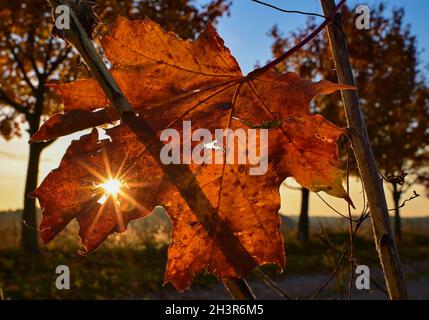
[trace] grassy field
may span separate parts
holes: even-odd
[[[15,299],[137,299],[169,297],[176,294],[171,285],[163,286],[164,270],[166,262],[169,239],[169,222],[161,212],[148,219],[131,224],[127,233],[120,236],[112,236],[98,251],[86,256],[79,256],[79,241],[77,237],[77,224],[72,224],[51,243],[43,248],[40,256],[28,256],[19,251],[19,222],[16,213],[0,214],[0,233],[2,237],[0,244],[0,298]],[[310,243],[301,243],[295,240],[296,219],[285,218],[282,227],[286,244],[287,265],[283,275],[273,266],[263,266],[264,271],[278,283],[287,278],[311,274],[326,275],[332,271],[340,256],[339,252],[348,238],[346,226],[343,221],[336,219],[316,218],[311,220],[313,232]],[[398,244],[403,263],[408,267],[423,263],[429,265],[429,232],[424,219],[420,221],[404,221],[405,229],[404,237]],[[377,269],[379,265],[370,230],[370,225],[366,222],[355,241],[355,256],[360,264],[368,265],[372,269]],[[55,286],[55,270],[58,265],[66,265],[70,267],[71,290],[57,290]],[[345,290],[349,262],[345,260],[334,282],[339,293]],[[201,290],[215,286],[217,282],[212,276],[199,275],[193,285],[194,290]],[[410,279],[429,279],[429,268],[422,267],[406,275]],[[318,236],[322,225],[325,230],[322,242]],[[328,237],[331,245],[325,244]],[[256,276],[250,275],[251,280]]]
[[[167,249],[166,245],[160,246],[155,243],[146,243],[146,245],[134,248],[130,246],[124,247],[105,246],[96,252],[87,256],[80,256],[76,253],[79,247],[71,245],[65,248],[53,247],[46,247],[40,256],[32,257],[25,255],[18,249],[9,249],[0,251],[0,281],[4,298],[9,299],[114,299],[134,298],[145,299],[151,292],[168,291],[174,290],[170,286],[162,287]],[[277,281],[284,277],[314,273],[329,273],[333,268],[339,256],[320,241],[314,240],[306,244],[301,244],[286,236],[287,262],[286,272],[280,275],[275,268],[268,266],[264,268],[267,273]],[[404,264],[413,264],[417,262],[429,260],[429,236],[418,236],[407,234],[400,244],[401,257]],[[361,264],[365,264],[373,268],[378,267],[378,259],[371,240],[364,237],[358,237],[355,243],[356,257]],[[70,267],[71,277],[71,290],[56,290],[55,285],[55,267],[64,264]],[[209,276],[199,276],[193,284],[197,287],[211,287],[217,280]],[[347,233],[334,232],[329,235],[333,243],[340,248],[347,237]],[[348,263],[345,261],[336,280],[339,286],[343,286],[341,278],[345,276],[348,271]],[[429,269],[426,274],[415,275],[429,277]]]

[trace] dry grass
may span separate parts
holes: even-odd
[[[159,296],[173,288],[162,288],[169,238],[170,225],[168,219],[162,212],[158,212],[150,218],[132,222],[125,234],[109,237],[108,241],[96,252],[84,257],[78,255],[79,242],[76,223],[71,223],[49,246],[43,246],[42,254],[37,257],[26,255],[19,248],[20,216],[17,212],[0,214],[0,299],[106,299],[141,298],[150,297],[151,292],[159,292]],[[331,271],[338,258],[338,254],[333,253],[313,234],[309,243],[296,242],[296,219],[284,218],[282,228],[286,242],[287,266],[284,274],[279,274],[276,268],[269,266],[264,267],[265,272],[280,282],[286,276],[295,276],[313,274],[326,274]],[[410,265],[429,260],[429,230],[427,220],[404,220],[404,237],[398,244],[403,264]],[[368,265],[371,269],[378,268],[379,262],[371,234],[369,220],[363,227],[355,241],[355,253],[360,263]],[[340,249],[348,238],[347,224],[339,219],[320,218],[311,220],[311,229],[318,233],[322,224],[333,244]],[[60,291],[55,288],[55,267],[61,264],[69,265],[71,271],[72,291]],[[202,275],[197,278],[195,284],[212,287],[216,281],[213,277]],[[341,277],[348,272],[348,263],[345,259],[344,266],[336,283],[345,282]]]
[[[134,221],[130,223],[126,232],[122,234],[115,235],[111,235],[106,242],[104,246],[110,248],[123,248],[131,246],[135,248],[143,248],[146,243],[155,244],[160,247],[165,246],[169,241],[170,223],[164,211],[159,207],[154,214],[147,218]],[[1,237],[0,246],[0,250],[13,249],[19,248],[21,229],[24,226],[21,220],[21,213],[18,211],[0,213],[0,231]],[[78,234],[78,225],[76,221],[73,221],[47,246],[52,249],[57,248],[65,249],[74,248],[79,241]]]

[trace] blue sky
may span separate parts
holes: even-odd
[[[222,18],[218,25],[218,30],[235,57],[236,57],[245,73],[251,71],[257,61],[264,63],[271,58],[270,45],[271,47],[271,39],[266,35],[271,27],[276,24],[285,35],[294,30],[305,25],[307,17],[299,14],[286,14],[261,5],[248,0],[234,0],[230,17]],[[405,21],[411,25],[412,32],[417,35],[420,50],[427,49],[422,55],[423,65],[429,65],[429,25],[428,21],[429,7],[429,1],[425,0],[387,0],[385,2],[389,8],[398,7],[404,7],[406,11]],[[290,10],[298,10],[318,13],[322,13],[319,0],[265,0],[268,2],[279,7]],[[367,5],[370,7],[380,3],[380,1],[352,1],[348,0],[348,4],[352,7],[362,4]],[[319,22],[323,19],[317,18]]]
[[[258,60],[263,63],[271,59],[271,39],[266,35],[273,25],[278,24],[280,28],[285,34],[305,25],[307,17],[296,14],[285,14],[252,2],[248,0],[234,0],[230,17],[221,18],[218,25],[218,29],[225,42],[239,62],[244,72],[250,72]],[[0,210],[22,208],[25,177],[28,153],[28,136],[8,142],[0,138]],[[420,51],[426,50],[420,57],[424,65],[429,65],[429,23],[427,15],[429,14],[429,0],[391,0],[386,2],[389,7],[405,7],[406,12],[405,21],[411,24],[412,32],[417,35]],[[49,171],[57,167],[60,160],[71,140],[77,138],[80,134],[76,134],[58,140],[42,154],[42,160],[39,177],[40,181],[47,175]],[[273,4],[291,10],[298,10],[321,13],[320,2],[316,0],[265,0]],[[428,215],[429,198],[421,197],[406,205],[402,210],[403,216],[420,215]],[[300,193],[296,191],[287,191],[286,203],[282,203],[286,214],[299,214]],[[311,214],[323,215],[329,212],[317,197],[313,196],[310,203]],[[352,182],[352,197],[358,207],[362,206],[359,202],[360,196],[360,183]],[[332,198],[328,198],[331,204],[341,210],[345,209],[344,201]],[[348,1],[350,5],[355,6],[362,4],[373,6],[380,1]],[[200,0],[200,4],[209,2],[207,0]],[[418,192],[425,193],[420,188],[416,188]],[[390,194],[387,198],[390,202]]]

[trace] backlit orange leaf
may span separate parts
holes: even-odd
[[[139,116],[126,115],[120,124],[106,131],[110,139],[99,141],[96,130],[70,145],[58,169],[51,172],[34,194],[40,201],[43,211],[41,227],[42,240],[49,241],[75,217],[80,222],[82,242],[86,251],[92,251],[111,233],[125,230],[128,221],[148,215],[156,205],[164,205],[172,222],[173,228],[165,281],[171,282],[179,291],[189,287],[194,275],[205,270],[221,278],[244,277],[258,265],[272,263],[284,266],[283,240],[279,230],[279,185],[291,175],[303,186],[315,192],[322,191],[351,201],[343,188],[337,141],[344,131],[318,115],[309,115],[309,104],[316,95],[352,88],[324,81],[316,83],[300,79],[295,73],[278,74],[273,71],[256,72],[244,77],[238,65],[215,30],[211,26],[194,42],[182,40],[148,20],[131,22],[121,18],[114,25],[111,34],[103,39],[102,44],[113,66],[112,73]],[[119,120],[95,79],[85,79],[55,87],[65,102],[65,113],[50,118],[31,141],[38,141],[50,139],[86,128]],[[175,129],[182,139],[170,141],[170,146],[178,146],[182,151],[188,142],[194,148],[201,147],[201,141],[186,141],[187,134],[202,128],[209,129],[212,140],[218,139],[219,150],[199,150],[205,157],[224,159],[220,164],[191,164],[181,157],[181,164],[163,164],[159,154],[167,142],[162,142],[160,136],[166,128]],[[268,167],[263,175],[249,175],[254,164],[230,164],[225,162],[230,150],[236,160],[254,150],[260,155],[266,146],[268,151]],[[234,140],[236,148],[221,150],[229,146],[215,135],[215,129],[230,129],[232,134],[251,128],[268,128],[268,141],[262,141],[259,130],[253,140],[239,136]],[[121,191],[114,195],[104,195],[100,185],[113,176],[123,183]]]

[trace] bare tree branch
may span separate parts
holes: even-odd
[[[25,50],[24,49],[24,54],[27,58],[27,59],[30,63],[38,78],[42,75],[41,74],[38,69],[36,61],[34,58],[34,55],[27,52],[29,51]],[[30,47],[30,51],[33,52],[34,50],[34,30],[30,30],[28,37],[27,43]]]
[[[260,268],[256,268],[255,270],[255,274],[271,289],[287,300],[296,300],[290,296],[285,290],[281,288],[263,272]]]
[[[323,243],[327,245],[329,249],[337,253],[338,253],[342,254],[342,250],[338,249],[332,242],[327,235],[324,238],[321,234],[317,234],[319,235],[316,235]],[[371,276],[370,277],[370,281],[382,292],[388,296],[388,293],[384,286],[377,281]],[[358,260],[354,257],[351,260],[355,266],[360,264],[359,263]]]
[[[50,56],[52,50],[53,44],[53,39],[52,35],[49,39],[47,50],[46,49],[44,64],[43,71],[45,75],[47,74],[48,64],[49,64]]]
[[[403,201],[403,202],[397,209],[399,209],[405,207],[406,203],[415,199],[419,197],[420,197],[420,193],[419,195],[416,191],[413,191],[413,196],[412,196],[409,198]],[[389,211],[394,211],[395,209],[396,208],[392,208],[392,209],[387,210]]]
[[[53,63],[49,69],[49,71],[45,73],[47,77],[48,76],[51,75],[58,67],[67,57],[70,52],[72,51],[72,47],[70,46],[68,47],[63,49],[58,55],[58,56],[57,60]]]
[[[22,74],[23,78],[28,85],[29,85],[33,92],[36,92],[36,88],[35,87],[32,83],[30,79],[29,79],[23,63],[16,53],[15,50],[14,45],[9,41],[11,40],[9,36],[7,36],[6,42],[8,47],[14,58],[14,61],[17,63],[18,67]]]
[[[8,105],[12,107],[17,111],[27,116],[29,113],[29,109],[21,104],[12,99],[13,98],[8,97],[6,93],[0,88],[0,101],[1,101]]]

